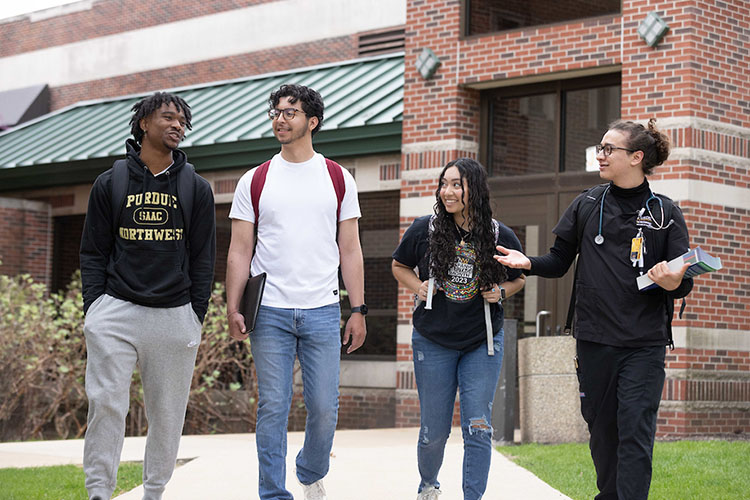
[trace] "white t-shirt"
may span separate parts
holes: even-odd
[[[252,276],[266,271],[267,277],[262,304],[274,307],[308,309],[339,302],[338,271],[340,259],[336,237],[337,225],[336,218],[337,200],[336,193],[323,156],[317,153],[309,160],[302,163],[289,163],[278,154],[272,158],[259,202],[259,219],[256,249],[251,266]],[[238,182],[229,218],[256,223],[251,198],[251,183],[256,167],[245,173]],[[349,172],[342,168],[345,182],[345,195],[341,205],[339,221],[360,217],[356,183]]]

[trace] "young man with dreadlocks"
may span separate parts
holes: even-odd
[[[419,302],[414,311],[412,341],[414,370],[420,403],[421,427],[418,444],[418,467],[421,479],[418,488],[418,500],[436,500],[440,493],[438,475],[442,462],[445,445],[450,433],[457,388],[460,395],[462,433],[464,442],[463,485],[464,500],[479,500],[486,489],[492,451],[491,407],[501,368],[503,353],[503,299],[520,291],[525,284],[521,271],[506,268],[493,260],[496,245],[500,244],[521,250],[521,244],[511,229],[492,218],[486,171],[482,165],[467,157],[447,163],[440,174],[433,214],[417,218],[406,232],[393,255],[392,272],[401,285],[414,292]],[[489,304],[492,341],[488,346],[485,304]],[[434,293],[430,310],[425,306],[430,290]],[[432,291],[429,283],[433,277],[435,282]]]
[[[159,500],[174,468],[203,321],[211,291],[215,257],[215,211],[212,190],[207,181],[197,175],[178,146],[191,126],[191,111],[186,102],[176,95],[158,92],[134,104],[130,123],[133,138],[126,141],[127,156],[97,178],[91,190],[80,252],[85,320],[84,331],[87,349],[86,391],[89,401],[88,423],[84,449],[85,484],[90,500],[108,500],[113,493],[124,436],[131,378],[137,364],[141,376],[148,427],[143,474],[144,500]]]

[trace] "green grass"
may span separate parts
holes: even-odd
[[[64,466],[40,467],[18,469],[10,468],[0,469],[0,499],[5,500],[84,500],[88,498],[84,485],[84,474],[81,466],[71,465]],[[127,491],[141,484],[142,478],[142,463],[121,463],[118,472],[117,488],[113,496]]]
[[[663,500],[686,499],[694,500],[743,499],[750,498],[750,441],[680,441],[676,442],[657,442],[654,451],[654,467],[649,500]],[[549,484],[574,500],[589,500],[598,493],[594,469],[587,444],[538,445],[538,444],[498,447],[499,451],[519,465],[529,470]]]

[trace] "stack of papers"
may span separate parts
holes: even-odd
[[[684,278],[690,278],[702,274],[718,270],[722,268],[721,259],[712,256],[699,247],[695,247],[684,254],[668,262],[668,266],[670,270],[677,271],[686,263],[691,264],[685,273]],[[638,290],[646,290],[659,287],[645,274],[637,278]]]

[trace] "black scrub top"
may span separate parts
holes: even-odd
[[[655,199],[650,202],[651,212],[656,220],[651,220],[647,211],[640,218],[640,226],[636,226],[636,219],[652,192],[645,181],[640,187],[623,189],[611,184],[604,200],[602,215],[602,228],[603,244],[597,245],[594,240],[599,231],[600,199],[584,222],[580,244],[576,290],[576,306],[574,329],[576,339],[621,347],[639,347],[669,344],[672,308],[667,303],[677,297],[659,288],[647,291],[639,291],[635,279],[658,262],[675,258],[689,251],[689,239],[684,217],[679,207],[663,196],[672,206],[669,220],[663,222],[669,227],[659,230],[654,227],[661,224],[659,205]],[[593,203],[583,192],[568,207],[553,231],[559,237],[569,242],[575,242],[578,237],[577,223],[579,210],[583,203]],[[643,268],[635,267],[630,259],[631,242],[640,227],[643,231],[645,252]],[[687,293],[692,286],[692,280],[683,280],[690,281],[689,286],[680,287]]]

